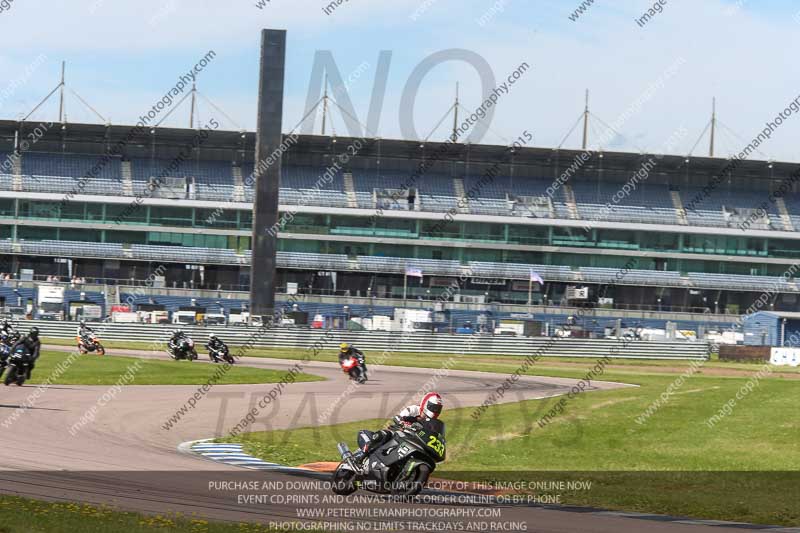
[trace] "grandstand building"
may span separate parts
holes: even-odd
[[[794,279],[800,254],[800,200],[796,182],[797,164],[744,160],[730,166],[725,159],[534,148],[313,136],[293,136],[285,141],[280,189],[280,220],[279,235],[278,287],[296,284],[300,292],[380,298],[435,299],[456,282],[441,300],[477,303],[541,304],[739,314],[756,305],[761,310],[796,310],[799,289]],[[163,263],[165,286],[247,291],[252,223],[253,133],[160,128],[135,131],[132,127],[77,124],[39,124],[4,121],[0,123],[0,271],[19,276],[23,269],[33,270],[36,280],[69,273],[97,283],[118,284],[144,279]],[[530,282],[534,273],[546,283]]]

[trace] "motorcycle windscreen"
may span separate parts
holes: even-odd
[[[430,433],[435,433],[440,435],[444,438],[445,432],[445,423],[438,419],[429,419],[419,422],[425,430]]]

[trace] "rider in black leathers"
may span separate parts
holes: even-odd
[[[207,348],[215,363],[220,361],[219,357],[214,354],[222,354],[226,353],[228,349],[227,345],[215,334],[209,334],[209,339],[205,346]]]
[[[178,329],[177,330],[173,330],[170,338],[167,343],[168,347],[173,355],[177,355],[177,350],[179,346],[181,341],[186,338],[186,334],[182,330]]]
[[[39,339],[39,331],[37,327],[32,327],[27,336],[18,341],[12,348],[11,353],[21,346],[25,348],[26,352],[30,357],[30,363],[28,367],[26,379],[30,379],[36,362],[40,355],[41,343]]]

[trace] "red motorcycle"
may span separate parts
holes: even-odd
[[[366,372],[356,357],[348,357],[340,361],[340,364],[344,373],[349,375],[350,379],[355,381],[360,384],[366,383],[367,379]]]

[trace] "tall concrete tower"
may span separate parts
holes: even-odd
[[[278,221],[278,202],[281,167],[280,157],[267,167],[263,162],[272,154],[276,153],[282,141],[282,122],[286,43],[286,30],[262,30],[255,156],[255,193],[253,210],[252,254],[250,299],[252,316],[260,316],[264,322],[273,322],[275,315],[276,262],[277,234],[268,232]]]

